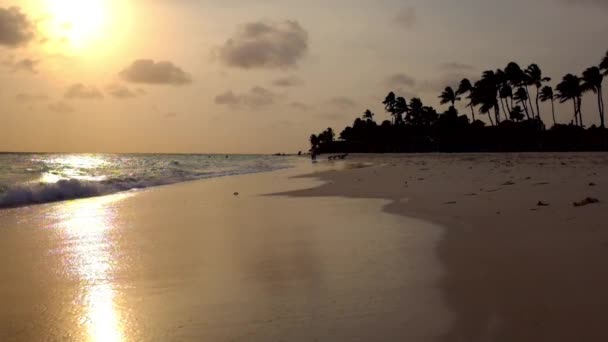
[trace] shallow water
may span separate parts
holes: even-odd
[[[70,199],[100,196],[128,190],[137,189],[213,177],[269,171],[287,167],[293,163],[296,158],[248,155],[162,155],[97,154],[0,154],[0,208],[43,203]]]
[[[0,340],[5,341],[216,341],[410,340],[430,341],[447,328],[448,314],[442,306],[436,284],[441,270],[433,251],[441,230],[437,227],[382,212],[386,201],[336,198],[294,198],[259,195],[313,186],[319,182],[293,177],[297,170],[283,170],[277,172],[212,179],[137,192],[0,211]]]

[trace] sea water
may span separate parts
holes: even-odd
[[[289,167],[295,159],[287,157],[254,155],[223,155],[109,154],[19,154],[0,154],[0,208],[13,207],[111,194],[118,192],[208,178],[268,171]]]

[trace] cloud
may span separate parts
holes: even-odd
[[[477,70],[477,68],[471,65],[462,63],[454,62],[450,62],[448,63],[444,63],[439,66],[440,69],[446,71],[472,71]]]
[[[34,38],[34,26],[25,13],[23,13],[19,7],[11,7],[9,8],[0,8],[0,44],[7,47],[14,48],[25,45]]]
[[[134,98],[146,94],[145,90],[138,88],[133,90],[123,85],[117,84],[111,84],[106,87],[106,92],[113,97],[119,99],[125,99]]]
[[[15,100],[22,103],[43,102],[48,101],[48,96],[45,94],[39,94],[31,93],[33,94],[27,93],[20,93],[15,96]]]
[[[292,87],[299,86],[305,83],[302,80],[295,76],[288,76],[286,77],[280,78],[273,81],[273,85],[279,87]]]
[[[311,106],[308,105],[304,103],[295,101],[289,104],[290,107],[300,111],[307,111],[312,109]]]
[[[274,104],[281,96],[269,90],[262,87],[256,86],[245,93],[237,94],[230,90],[215,97],[214,102],[219,105],[226,105],[232,107],[239,108],[246,107],[252,109],[256,109]]]
[[[40,60],[35,60],[28,58],[26,58],[14,63],[13,67],[13,71],[25,71],[30,72],[34,74],[38,73],[36,69],[37,65],[39,64]]]
[[[94,87],[88,87],[81,83],[77,83],[72,85],[68,87],[64,95],[65,99],[100,99],[104,97],[102,93],[98,89]]]
[[[414,28],[418,22],[417,12],[414,7],[406,7],[399,10],[394,18],[394,22],[400,27],[408,30]]]
[[[68,104],[62,101],[57,101],[59,102],[55,102],[48,105],[48,109],[53,112],[58,113],[70,113],[74,112],[74,108],[72,107]]]
[[[608,1],[606,0],[557,0],[560,2],[567,5],[576,6],[580,5],[585,6],[592,6],[601,7],[607,9],[608,9]]]
[[[385,80],[385,84],[390,87],[393,88],[412,87],[416,85],[416,80],[412,77],[402,73],[398,73],[390,76]]]
[[[309,45],[309,36],[307,31],[303,29],[297,21],[287,21],[279,22],[259,21],[246,24],[241,27],[235,36],[226,41],[216,52],[217,56],[227,66],[246,69],[261,68],[276,68],[283,69],[296,67],[299,60],[306,55]]]
[[[438,78],[433,80],[428,80],[420,83],[416,90],[422,92],[426,92],[439,93],[449,86],[455,89],[459,86],[460,81],[464,78],[469,78],[472,82],[475,76],[473,73],[459,72],[451,72],[442,75]]]
[[[357,103],[353,100],[347,97],[338,96],[340,97],[335,97],[328,100],[328,103],[332,106],[341,109],[349,109],[353,108],[357,106]]]
[[[163,61],[155,62],[154,60],[146,59],[140,59],[135,61],[128,67],[119,73],[119,76],[125,81],[133,83],[145,84],[162,85],[161,84],[178,86],[192,83],[192,79],[191,75],[169,61]]]

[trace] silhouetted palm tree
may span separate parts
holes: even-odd
[[[583,92],[591,91],[597,94],[598,106],[599,113],[600,117],[600,126],[605,129],[604,116],[604,107],[602,91],[603,75],[598,67],[590,67],[583,72],[582,77],[583,82],[582,86]]]
[[[404,97],[397,97],[395,100],[395,109],[394,107],[396,118],[396,123],[402,123],[403,121],[403,114],[407,113],[409,108],[407,102]]]
[[[456,101],[460,101],[461,99],[458,95],[453,89],[453,88],[448,86],[445,89],[439,97],[441,99],[440,104],[443,105],[449,103],[450,103],[452,107],[454,107]]]
[[[513,95],[512,88],[508,83],[504,83],[499,90],[499,96],[504,102],[506,106],[507,112],[511,112],[513,106],[512,101],[513,103]]]
[[[474,88],[469,79],[465,78],[460,82],[460,84],[456,93],[459,95],[463,95],[467,93],[468,93],[467,99],[469,99],[469,103],[467,106],[471,108],[472,119],[472,123],[476,121],[475,114],[474,106],[471,100],[471,95]]]
[[[480,105],[480,113],[488,114],[491,124],[495,125],[490,115],[490,112],[493,108],[496,124],[500,123],[500,111],[497,98],[498,96],[498,87],[496,73],[491,70],[487,70],[482,74],[482,78],[475,85],[472,97],[474,105]]]
[[[528,89],[528,85],[530,84],[530,78],[521,68],[518,64],[514,62],[510,62],[505,69],[506,78],[509,82],[514,88],[518,88],[523,87],[526,92],[530,107],[528,110],[526,110],[528,116],[535,116],[532,106]],[[527,105],[523,108],[526,109]]]
[[[526,69],[525,73],[527,74],[529,84],[536,86],[536,115],[540,120],[540,108],[539,104],[540,90],[544,82],[548,82],[552,79],[548,77],[543,77],[542,71],[537,64],[532,64]]]
[[[386,97],[383,103],[385,106],[385,110],[391,115],[393,124],[395,121],[395,101],[396,97],[394,93],[395,92],[390,92]]]
[[[570,74],[566,74],[563,78],[561,82],[556,86],[556,95],[560,102],[561,103],[571,100],[573,101],[574,111],[574,118],[576,123],[581,127],[583,127],[581,108],[582,100],[582,93],[581,80],[578,76]]]
[[[310,137],[311,151],[315,150],[318,148],[320,141],[319,137],[317,135],[313,134]]]
[[[531,117],[528,110],[527,103],[528,99],[528,95],[524,88],[523,87],[519,87],[515,93],[514,96],[515,101],[522,106],[526,115],[527,119],[531,119]]]
[[[323,132],[322,132],[318,138],[319,138],[320,143],[330,143],[334,141],[335,139],[335,134],[332,128],[328,128]]]
[[[604,74],[604,75],[608,75],[608,50],[603,58],[600,64],[600,69],[603,70]]]
[[[510,113],[510,119],[514,121],[520,121],[524,119],[524,114],[521,107],[519,106],[514,106]]]
[[[552,116],[554,124],[554,125],[558,124],[556,123],[555,110],[554,103],[555,97],[552,86],[546,86],[542,88],[540,95],[540,99],[542,102],[551,101],[552,112]]]
[[[362,118],[367,120],[369,121],[373,121],[374,119],[375,114],[371,111],[368,108],[364,113],[362,117]]]
[[[505,73],[502,69],[497,69],[495,73],[495,78],[498,91],[498,96],[503,113],[505,113],[505,119],[509,119],[508,118],[510,111],[506,97],[503,97],[503,90],[506,94],[507,89],[502,90],[506,86],[508,86],[508,81]]]

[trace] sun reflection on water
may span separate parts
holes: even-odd
[[[119,195],[98,198],[82,201],[69,202],[60,207],[60,230],[68,242],[65,248],[68,258],[66,271],[78,279],[82,292],[78,303],[80,312],[80,321],[86,328],[86,333],[89,341],[110,342],[123,341],[125,336],[121,313],[116,304],[116,291],[113,280],[114,267],[116,262],[110,233],[114,227],[116,215],[113,203],[129,195]]]

